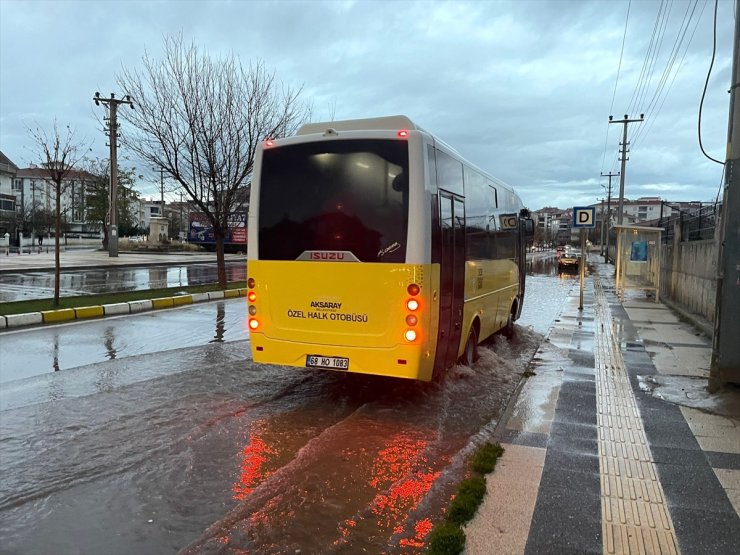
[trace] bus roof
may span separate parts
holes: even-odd
[[[295,135],[304,135],[322,133],[329,129],[333,129],[337,131],[370,130],[413,130],[426,131],[411,121],[407,116],[401,115],[392,116],[347,120],[311,123],[305,124],[298,129]]]

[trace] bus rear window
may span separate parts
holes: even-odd
[[[307,251],[349,251],[361,262],[405,262],[408,210],[408,142],[399,140],[332,140],[271,148],[264,151],[261,172],[259,218],[259,258],[263,260],[295,260]]]

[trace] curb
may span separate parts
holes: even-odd
[[[231,298],[246,297],[247,288],[181,295],[111,304],[90,306],[10,315],[0,315],[0,330],[5,329],[26,327],[39,325],[97,318],[107,316],[133,314],[154,310],[179,307],[201,302]]]

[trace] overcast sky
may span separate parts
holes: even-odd
[[[107,157],[106,139],[96,118],[102,115],[91,99],[94,92],[125,94],[116,88],[115,78],[122,68],[139,68],[145,50],[155,58],[161,53],[163,36],[179,33],[215,57],[234,52],[245,65],[259,58],[287,84],[304,87],[304,99],[313,103],[315,120],[342,119],[404,114],[458,150],[465,158],[515,187],[528,207],[589,205],[604,195],[602,172],[618,171],[617,152],[623,125],[607,123],[609,117],[646,115],[645,123],[629,125],[630,151],[626,174],[626,197],[660,196],[668,200],[715,200],[723,167],[701,154],[697,133],[699,106],[712,55],[714,0],[636,0],[476,2],[284,1],[69,1],[0,0],[0,149],[21,168],[35,161],[27,129],[36,124],[49,129],[54,119],[74,127],[78,136],[91,144],[93,156]],[[719,0],[716,56],[702,112],[702,138],[705,150],[716,159],[725,160],[734,20],[734,1]],[[145,196],[156,196],[158,177],[146,167],[137,168],[148,175],[139,188]]]

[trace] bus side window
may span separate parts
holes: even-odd
[[[463,175],[463,168],[462,163],[436,148],[437,175],[438,187],[446,190],[464,198]]]

